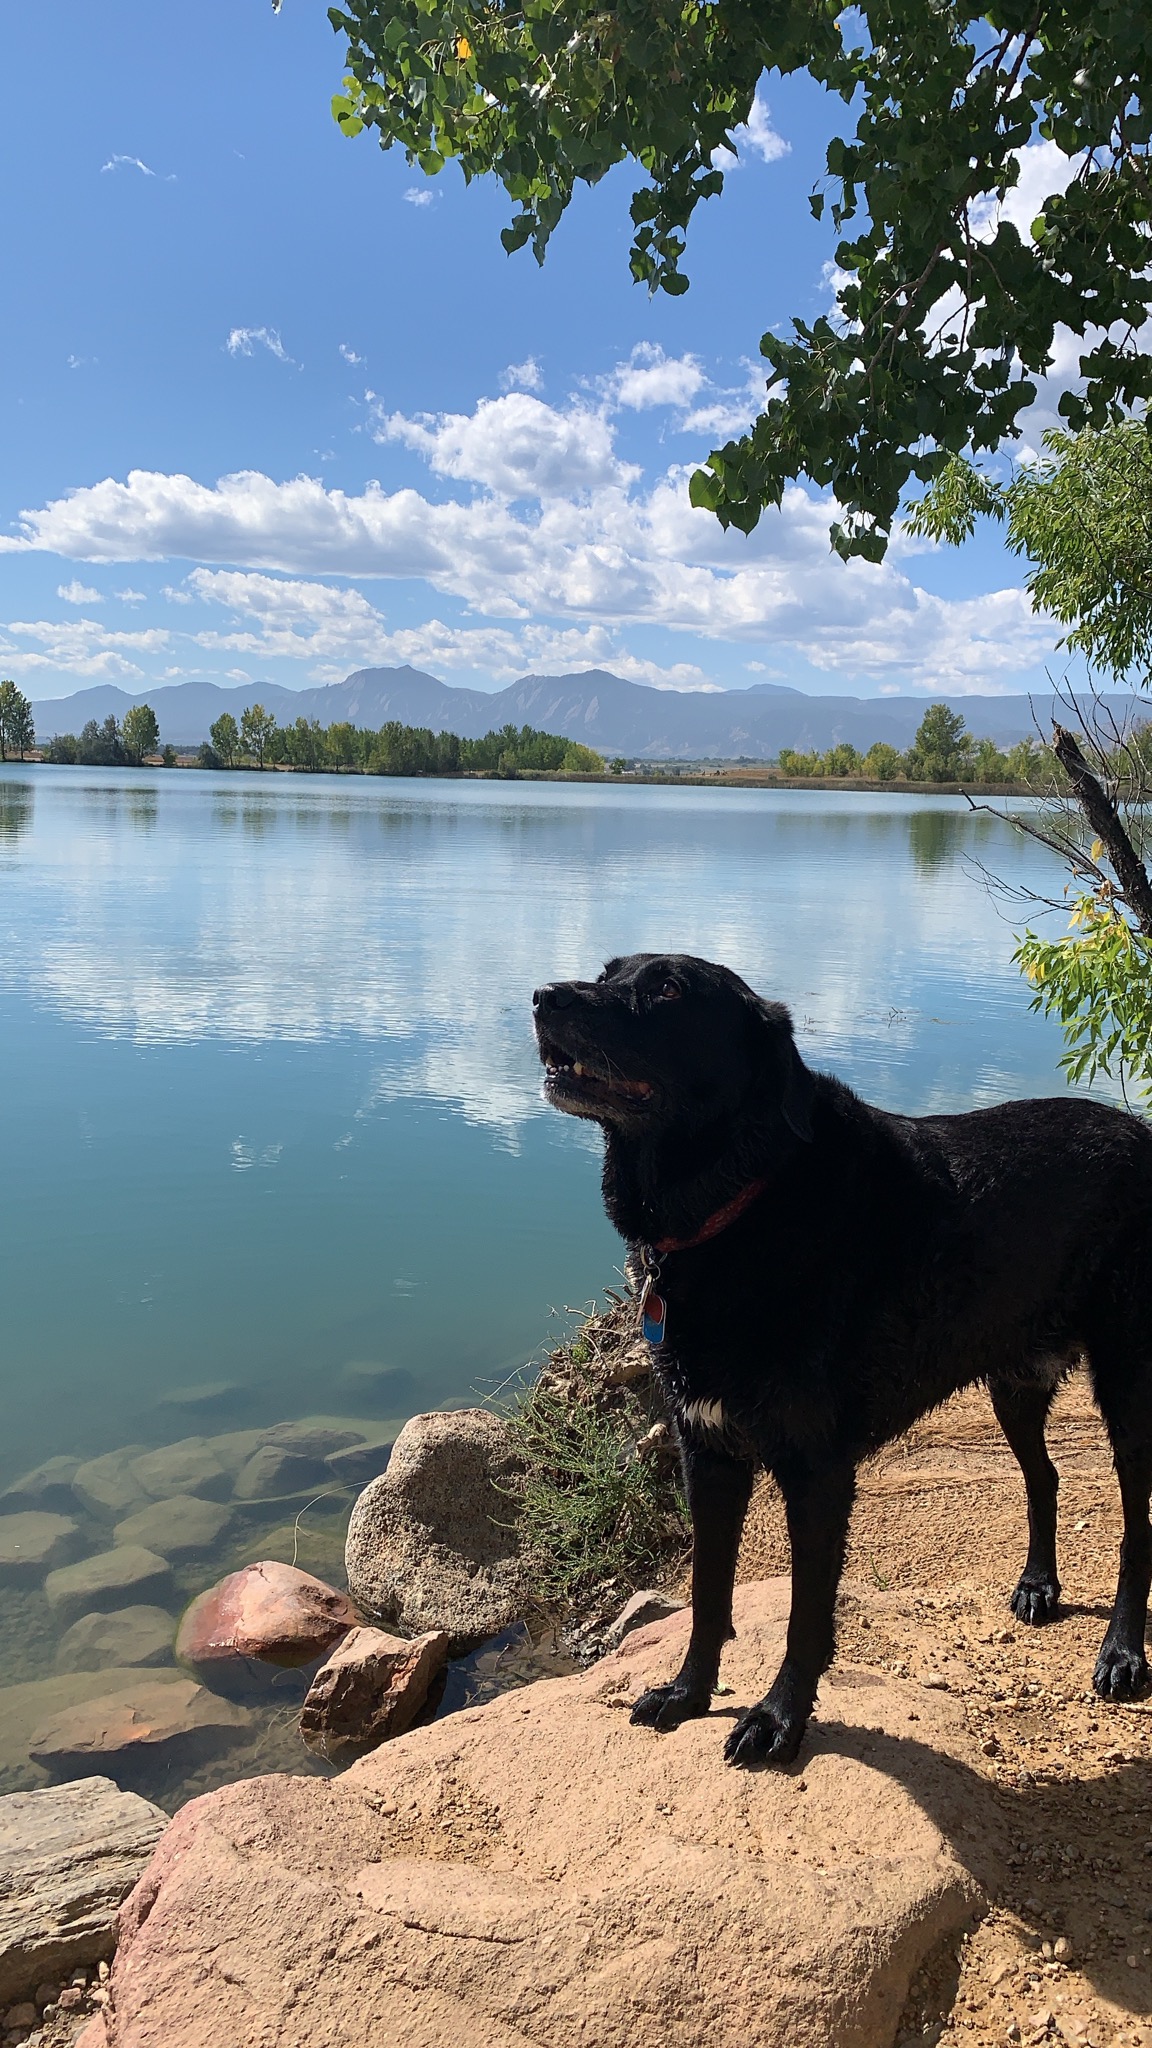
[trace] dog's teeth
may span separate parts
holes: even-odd
[[[581,1062],[575,1061],[572,1066],[571,1071],[578,1077],[584,1077],[585,1070]]]

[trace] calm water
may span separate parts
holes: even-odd
[[[1013,909],[989,897],[969,859],[1058,894],[1061,872],[1046,851],[956,801],[829,793],[630,789],[9,768],[0,772],[0,1012],[5,1059],[0,1235],[5,1339],[3,1479],[44,1455],[171,1437],[165,1391],[216,1379],[249,1385],[262,1415],[343,1410],[341,1372],[372,1361],[395,1369],[396,1412],[464,1398],[509,1373],[548,1337],[551,1310],[586,1300],[612,1279],[620,1248],[599,1210],[595,1137],[543,1107],[529,1025],[530,989],[543,978],[594,971],[610,952],[674,947],[720,958],[794,1009],[803,1053],[887,1106],[918,1112],[1061,1088],[1058,1033],[1031,1015],[1011,959]]]
[[[4,1345],[0,1485],[52,1453],[83,1456],[315,1414],[390,1418],[489,1392],[558,1332],[554,1316],[611,1284],[621,1251],[600,1210],[596,1134],[544,1109],[530,1030],[530,990],[543,978],[594,973],[609,953],[672,947],[718,957],[794,1010],[802,1051],[887,1106],[918,1112],[1060,1089],[1058,1033],[1032,1015],[1011,961],[1013,911],[984,888],[975,865],[1058,895],[1063,876],[1051,855],[959,801],[812,793],[475,784],[9,768],[0,771],[0,1010],[5,1063],[0,1230]],[[61,1675],[72,1653],[39,1585],[0,1588],[0,1790],[45,1781],[27,1757],[34,1725],[104,1679]],[[173,1619],[190,1595],[248,1557],[281,1556],[338,1579],[350,1492],[333,1491],[296,1521],[303,1498],[240,1506],[211,1553],[176,1564],[161,1599]],[[226,1777],[309,1764],[295,1737],[296,1680],[277,1673],[241,1744],[200,1767],[178,1750],[136,1783],[169,1805]],[[79,1541],[88,1553],[108,1549],[114,1517],[82,1514]],[[234,1391],[205,1413],[182,1396],[209,1381]]]

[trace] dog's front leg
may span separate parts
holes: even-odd
[[[776,1473],[784,1496],[791,1553],[791,1607],[785,1657],[769,1694],[740,1717],[724,1749],[727,1760],[743,1768],[791,1762],[797,1754],[815,1699],[818,1681],[833,1655],[835,1604],[855,1491],[854,1463],[815,1462],[778,1467]]]
[[[667,1732],[685,1720],[707,1714],[718,1677],[722,1647],[732,1635],[732,1592],[740,1538],[752,1489],[754,1465],[702,1444],[693,1434],[683,1440],[684,1472],[693,1533],[692,1628],[686,1657],[678,1676],[669,1684],[646,1691],[633,1707],[631,1721]]]

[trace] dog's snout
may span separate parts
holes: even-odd
[[[546,1013],[552,1010],[567,1008],[575,999],[575,991],[571,984],[558,983],[544,985],[533,992],[533,1009],[539,1013]]]

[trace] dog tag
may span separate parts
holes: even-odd
[[[664,1341],[667,1317],[667,1307],[663,1296],[654,1290],[649,1283],[645,1289],[641,1307],[641,1321],[643,1337],[655,1346]]]

